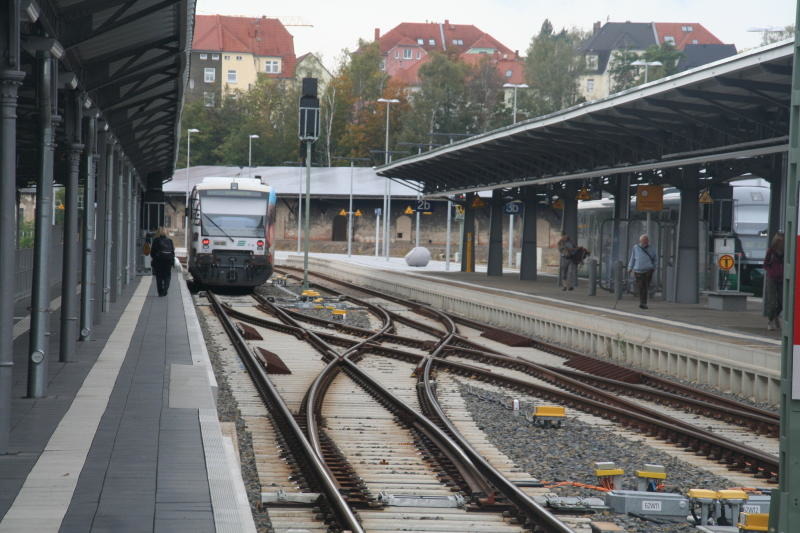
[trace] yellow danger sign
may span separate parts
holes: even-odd
[[[404,211],[404,215],[405,214],[409,215],[414,214],[414,210],[411,206],[407,206]]]
[[[358,217],[362,216],[363,214],[360,209],[355,211],[354,215]]]
[[[344,209],[341,209],[339,213],[338,212],[339,216],[345,216],[349,213]]]
[[[729,254],[725,254],[720,256],[718,260],[718,266],[723,270],[728,271],[732,269],[735,264],[735,260],[733,256]]]

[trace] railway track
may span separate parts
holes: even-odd
[[[639,405],[634,399],[642,398],[653,404],[658,404],[739,425],[757,433],[775,436],[778,428],[777,415],[716,395],[641,372],[633,371],[571,352],[518,335],[440,313],[443,319],[462,324],[482,332],[486,337],[516,346],[534,346],[538,349],[547,348],[546,352],[566,359],[565,363],[585,368],[595,365],[600,367],[601,377],[563,367],[540,365],[520,357],[505,356],[462,337],[453,345],[446,342],[435,358],[416,357],[429,372],[434,368],[476,376],[482,379],[536,395],[615,420],[624,425],[693,450],[697,453],[728,464],[730,468],[750,473],[773,483],[777,477],[778,461],[775,455],[720,436],[684,419],[666,415],[661,411]],[[329,287],[332,283],[369,296],[391,301],[436,316],[436,311],[415,303],[314,274],[316,278],[323,278],[328,285],[322,288],[332,295],[341,294]],[[396,357],[415,357],[407,353],[399,353],[376,346],[376,353]],[[527,376],[499,375],[497,368],[512,369]],[[623,380],[604,377],[615,372]],[[458,337],[454,326],[452,337]],[[525,376],[535,377],[538,383]]]
[[[252,327],[273,329],[307,341],[321,354],[326,365],[309,386],[298,412],[292,414],[296,424],[285,424],[303,453],[298,462],[305,477],[310,470],[317,469],[310,477],[322,491],[335,528],[354,530],[393,530],[413,526],[414,530],[507,532],[529,530],[566,532],[571,530],[511,484],[503,488],[498,472],[486,472],[485,465],[476,465],[460,447],[464,446],[419,412],[419,405],[412,401],[415,385],[412,379],[405,391],[390,390],[357,364],[365,346],[374,344],[377,338],[386,335],[389,350],[411,349],[418,352],[432,349],[431,341],[410,341],[392,336],[393,320],[376,307],[371,310],[382,318],[382,329],[373,333],[342,328],[336,336],[303,325],[281,308],[261,299],[257,307],[274,318],[256,317],[240,307],[226,306],[214,295],[208,297],[249,369],[261,365],[256,352],[247,346],[246,336],[259,335]],[[419,459],[409,478],[393,485],[382,478],[388,468],[403,468],[403,463],[393,464],[393,453],[409,458],[409,442],[424,458],[421,468]],[[261,383],[258,389],[272,409],[276,406],[290,412],[286,402],[278,400],[279,392],[273,384]],[[362,411],[352,417],[352,404],[327,401],[328,390],[349,391],[343,396],[351,401],[356,398]],[[377,457],[354,453],[368,440],[365,431],[370,433],[384,464]],[[379,440],[394,434],[396,446],[376,446]],[[256,368],[253,379],[271,381],[262,368]],[[341,508],[349,505],[359,508],[350,515]],[[236,320],[247,320],[252,325],[245,327]],[[432,336],[439,331],[423,327]],[[318,460],[306,456],[311,449]],[[410,318],[403,324],[417,326]],[[509,510],[519,518],[508,518]],[[351,522],[357,516],[360,526]],[[373,400],[366,402],[365,394]]]

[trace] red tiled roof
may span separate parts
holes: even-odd
[[[484,58],[490,58],[496,69],[503,83],[507,83],[520,84],[525,83],[524,68],[524,61],[513,56],[506,58],[502,57],[499,53],[493,55],[481,54],[471,54],[463,53],[459,59],[469,66],[473,67],[479,65]],[[511,78],[505,75],[509,69],[512,73]]]
[[[664,36],[672,36],[675,40],[675,47],[679,50],[683,50],[687,44],[724,44],[700,23],[668,23],[654,22],[659,45],[664,43]],[[692,27],[691,33],[682,30],[687,27]],[[694,43],[695,39],[698,42]]]
[[[296,61],[292,36],[278,19],[265,17],[257,18],[239,17],[216,15],[196,15],[195,20],[194,38],[192,45],[192,50],[211,51],[238,52],[251,53],[257,56],[268,56],[281,57],[283,61],[282,73],[290,76],[294,72]]]
[[[431,55],[426,55],[421,60],[413,62],[411,65],[406,68],[399,69],[395,71],[391,78],[405,86],[414,87],[420,85],[419,71],[422,66],[431,60]]]
[[[381,53],[385,54],[390,50],[407,39],[414,43],[419,39],[423,40],[422,47],[429,51],[435,50],[442,51],[451,51],[462,53],[470,48],[483,37],[487,38],[491,43],[490,47],[496,48],[503,53],[512,54],[513,52],[497,40],[482,31],[474,25],[457,25],[446,21],[442,23],[401,23],[385,34],[379,37]],[[462,44],[454,44],[454,41],[464,42]],[[444,43],[441,41],[444,35]],[[432,40],[435,44],[431,45]]]
[[[488,48],[495,49],[498,53],[509,57],[513,57],[513,52],[489,34],[484,33],[474,42],[468,48]]]

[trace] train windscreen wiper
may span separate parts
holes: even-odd
[[[230,239],[231,242],[235,242],[234,238],[232,237],[221,227],[207,214],[203,213],[202,215],[210,222],[220,230],[226,237]]]

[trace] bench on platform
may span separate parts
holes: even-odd
[[[708,307],[712,309],[723,311],[746,311],[747,299],[748,296],[753,296],[753,293],[737,291],[704,291],[708,298]]]

